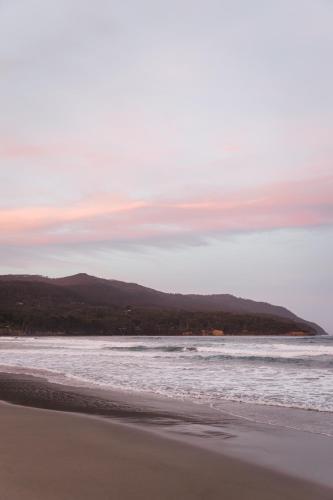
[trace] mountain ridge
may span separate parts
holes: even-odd
[[[15,299],[16,308],[20,309],[17,304],[29,304],[29,294],[36,297],[35,306],[49,308],[53,302],[58,308],[64,307],[68,308],[71,304],[81,305],[81,310],[85,306],[89,308],[136,308],[142,311],[175,311],[181,311],[196,314],[202,313],[207,315],[217,313],[254,316],[263,316],[297,323],[298,328],[302,326],[315,334],[325,334],[324,330],[320,326],[300,318],[285,307],[238,297],[230,294],[213,294],[209,295],[193,294],[167,293],[137,284],[112,279],[100,278],[84,273],[79,273],[74,275],[56,278],[38,275],[0,275],[0,307],[6,303],[10,310],[16,309],[10,299]],[[33,304],[29,309],[33,310]]]

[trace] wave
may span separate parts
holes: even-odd
[[[323,368],[333,368],[333,360],[331,356],[303,357],[286,357],[266,355],[226,354],[216,354],[206,355],[198,354],[191,358],[200,361],[208,362],[225,361],[237,361],[252,362],[256,363],[260,362],[269,363],[273,363],[294,364],[308,366],[316,366]]]
[[[267,364],[276,363],[291,365],[327,368],[333,368],[333,358],[331,354],[316,353],[310,352],[294,353],[294,355],[287,354],[280,352],[274,353],[263,353],[243,352],[238,351],[234,352],[223,352],[220,345],[218,349],[204,346],[188,346],[172,344],[166,345],[149,345],[145,344],[119,345],[103,346],[102,350],[125,354],[138,353],[150,353],[155,354],[154,358],[172,359],[175,354],[180,354],[179,358],[200,362],[219,362],[228,361],[254,363],[263,363]]]
[[[104,347],[103,350],[108,350],[120,352],[178,352],[198,352],[197,348],[192,346],[177,346],[173,345],[165,346],[157,346],[153,347],[142,345],[137,345],[133,346],[112,346]]]

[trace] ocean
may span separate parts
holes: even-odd
[[[239,413],[269,419],[273,408],[294,408],[321,413],[319,431],[324,434],[333,435],[333,336],[307,337],[144,337],[49,337],[27,338],[0,337],[0,371],[31,374],[45,377],[50,381],[63,384],[124,390],[157,395],[200,403],[222,410],[231,408]],[[325,414],[330,422],[325,426]]]

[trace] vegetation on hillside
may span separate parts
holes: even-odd
[[[125,306],[103,301],[103,291],[107,285],[103,282],[96,292],[96,287],[93,294],[90,286],[82,288],[56,285],[46,281],[11,280],[0,280],[0,335],[24,334],[105,335],[200,335],[208,334],[243,335],[285,335],[295,331],[314,336],[317,332],[316,327],[301,320],[264,314],[252,314],[219,310],[213,311],[189,310],[181,308],[139,306],[129,302]]]
[[[213,313],[166,310],[153,310],[134,308],[114,308],[99,306],[60,306],[56,308],[40,307],[33,308],[22,305],[12,308],[0,309],[0,328],[1,334],[10,334],[16,331],[26,334],[34,334],[41,333],[73,335],[176,335],[189,334],[196,335],[209,334],[214,330],[223,331],[225,335],[282,335],[297,331],[302,331],[308,334],[315,333],[310,327],[293,321],[262,315],[249,315],[218,312]]]

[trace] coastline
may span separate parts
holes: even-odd
[[[14,404],[2,403],[0,415],[4,439],[1,463],[7,463],[1,474],[1,484],[8,484],[8,499],[39,498],[37,493],[22,492],[10,493],[10,488],[19,487],[22,478],[30,483],[38,465],[46,483],[57,484],[57,488],[80,488],[70,493],[66,492],[43,491],[43,499],[120,498],[114,489],[121,492],[121,498],[205,498],[248,498],[268,500],[278,498],[310,500],[332,498],[333,486],[325,476],[311,475],[311,463],[314,470],[318,466],[315,453],[322,453],[321,462],[331,449],[323,437],[261,425],[197,405],[112,391],[63,386],[30,376],[1,373],[0,378],[0,399]],[[304,459],[305,451],[309,451],[308,469],[293,470],[292,463],[295,457]],[[282,462],[292,449],[293,454],[286,470],[269,461],[270,455]],[[18,463],[24,463],[32,455],[31,474],[16,467]],[[44,463],[34,458],[36,450],[40,450],[50,448]],[[14,476],[8,476],[8,464],[16,463]],[[90,483],[80,490],[85,481],[84,473],[90,477]],[[54,457],[52,453],[53,446],[62,450]],[[116,466],[117,473],[110,478],[110,470]],[[133,478],[132,486],[126,484],[128,475]],[[65,456],[66,470],[61,462],[61,455]],[[89,454],[81,452],[89,443]],[[31,446],[21,444],[32,438]],[[109,466],[109,474],[105,469],[105,460]],[[122,467],[117,461],[122,456]],[[34,488],[39,488],[37,479]],[[11,483],[15,475],[15,485]]]

